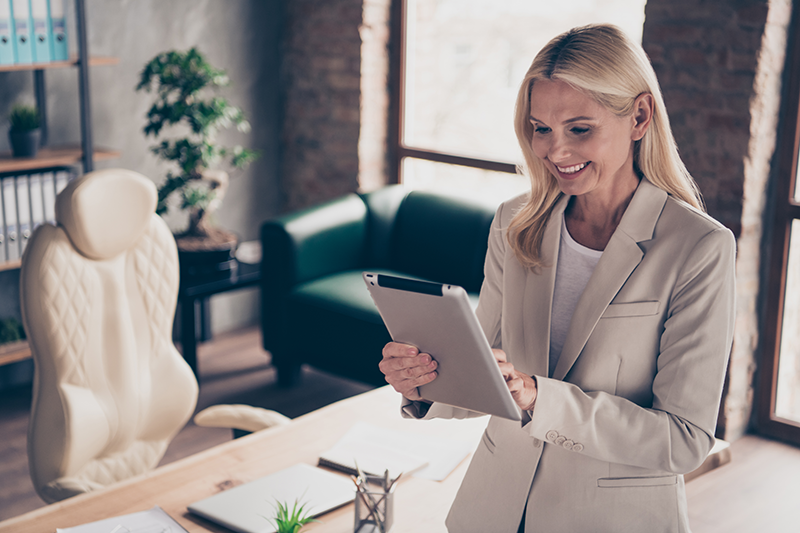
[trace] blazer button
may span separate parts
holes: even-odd
[[[562,434],[555,439],[555,444],[561,446],[567,439]]]
[[[559,434],[554,430],[551,430],[546,433],[546,439],[550,441],[554,441],[558,438]]]
[[[567,450],[572,450],[574,446],[575,443],[571,440],[567,439],[562,443],[562,447]]]
[[[576,452],[580,452],[583,451],[584,447],[583,445],[579,443],[575,443],[572,447],[572,451]]]

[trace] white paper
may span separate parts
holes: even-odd
[[[387,429],[358,421],[336,445],[356,441],[396,450],[422,458],[428,464],[412,474],[416,477],[438,481],[445,479],[471,451],[473,446],[468,443],[458,440]]]
[[[185,529],[160,508],[157,506],[149,510],[102,520],[68,528],[57,528],[56,533],[182,533],[186,533]]]

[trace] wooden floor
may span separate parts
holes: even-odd
[[[749,533],[767,531],[775,533],[800,532],[800,449],[754,436],[746,436],[732,444],[733,462],[687,483],[690,520],[693,533]],[[268,363],[268,356],[261,349],[258,329],[249,329],[217,338],[198,347],[201,372],[199,409],[218,403],[242,403],[275,409],[293,418],[337,400],[368,390],[367,386],[304,368],[303,385],[290,390],[277,388],[275,372]],[[28,474],[25,446],[30,396],[30,388],[0,394],[0,521],[44,505],[33,490]],[[167,463],[230,439],[230,431],[196,427],[191,422],[173,441],[162,463]]]

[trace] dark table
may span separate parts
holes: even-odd
[[[234,260],[235,264],[228,274],[217,274],[212,277],[193,277],[185,276],[181,279],[178,297],[178,305],[180,309],[181,332],[180,337],[183,356],[194,372],[198,377],[197,352],[197,331],[196,308],[201,305],[201,316],[204,321],[208,312],[207,307],[209,298],[213,295],[234,290],[255,286],[260,282],[260,264],[250,264]]]

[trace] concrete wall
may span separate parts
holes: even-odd
[[[260,150],[262,157],[245,171],[233,173],[228,193],[218,215],[219,225],[235,232],[244,240],[257,239],[261,221],[280,212],[283,202],[279,185],[279,140],[282,111],[279,81],[279,54],[284,8],[283,0],[86,0],[89,48],[92,55],[113,56],[120,58],[119,65],[92,68],[90,76],[95,145],[121,150],[120,159],[97,163],[96,168],[122,167],[138,171],[160,183],[168,168],[147,150],[154,142],[143,135],[144,116],[152,101],[152,94],[134,92],[141,70],[147,61],[162,51],[198,46],[212,65],[226,70],[232,82],[222,95],[244,110],[252,126],[251,133],[228,132],[219,137],[223,144],[240,144]],[[46,70],[50,145],[79,144],[80,138],[77,69]],[[221,331],[256,322],[258,317],[257,291],[252,290],[230,295],[222,295],[212,300],[213,330]],[[4,120],[11,106],[18,101],[33,103],[33,76],[31,72],[0,73],[0,117]],[[16,283],[15,274],[0,274],[0,316],[17,313],[16,292],[9,288]],[[69,28],[74,29],[74,1],[67,0]],[[185,223],[180,216],[167,218],[174,230]],[[8,150],[8,139],[2,126],[0,151]],[[74,30],[71,36],[71,51],[77,51]]]

